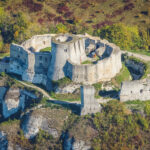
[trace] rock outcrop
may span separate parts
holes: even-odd
[[[16,113],[20,110],[23,110],[25,107],[25,102],[30,99],[35,99],[37,98],[36,95],[26,90],[25,90],[18,88],[9,88],[9,89],[5,87],[0,87],[0,102],[2,105],[2,114],[4,118],[7,118]]]
[[[62,129],[64,122],[67,118],[66,119],[67,113],[68,112],[59,110],[43,108],[41,109],[42,108],[33,111],[33,112],[25,114],[22,118],[22,122],[21,127],[23,131],[25,136],[27,139],[31,139],[35,137],[41,129],[42,130],[43,130],[51,135],[55,138],[57,138],[61,135]],[[58,113],[59,115],[59,116],[57,115]],[[57,116],[57,120],[56,118]]]
[[[80,88],[81,85],[79,84],[70,84],[62,88],[56,88],[55,93],[59,94],[63,94],[72,93],[77,89]]]
[[[6,134],[2,131],[0,131],[0,150],[6,150],[8,145],[8,142]]]
[[[24,102],[25,104],[25,95],[21,94],[21,92],[19,88],[10,88],[6,93],[4,100],[2,102],[3,114],[4,118],[6,118],[17,112],[19,111],[17,110],[23,110],[25,105]]]
[[[72,149],[75,150],[90,150],[91,148],[91,146],[86,144],[84,141],[80,140],[81,141],[75,141],[72,146]]]
[[[26,116],[24,120],[22,125],[22,129],[24,133],[24,135],[27,139],[31,139],[35,137],[38,133],[41,127],[43,119],[41,115],[40,117],[40,114],[36,115],[32,116],[34,115],[26,114]]]

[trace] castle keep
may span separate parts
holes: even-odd
[[[22,80],[38,84],[42,84],[48,87],[51,80],[58,80],[64,77],[69,77],[73,82],[87,84],[92,84],[101,81],[108,81],[112,78],[118,73],[119,73],[121,68],[122,68],[120,48],[113,44],[107,41],[85,35],[60,34],[56,35],[52,34],[47,34],[43,35],[38,35],[34,36],[30,39],[24,42],[20,45],[16,44],[11,44],[10,51],[10,56],[9,61],[2,60],[0,63],[0,71],[5,71],[17,74],[22,76]],[[47,51],[42,51],[40,50],[48,47],[51,47],[51,52]],[[87,61],[91,63],[83,63]]]

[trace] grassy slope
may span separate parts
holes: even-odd
[[[116,77],[115,76],[112,80],[112,82],[116,87],[120,87],[121,86],[121,82],[128,80],[131,80],[131,76],[129,71],[125,65],[123,63],[122,68],[120,72],[120,73],[117,74]]]
[[[143,2],[143,0],[129,0],[129,2],[123,2],[123,0],[88,0],[84,2],[79,0],[70,1],[64,0],[49,0],[51,1],[46,0],[42,2],[35,0],[33,1],[35,2],[43,5],[42,10],[35,12],[37,11],[30,10],[29,6],[26,6],[25,3],[27,4],[27,0],[25,0],[24,4],[23,5],[22,0],[12,1],[14,0],[9,0],[5,3],[6,2],[0,2],[0,6],[4,6],[6,10],[7,11],[11,13],[16,13],[20,11],[25,13],[28,17],[30,20],[32,25],[29,30],[31,30],[33,26],[35,31],[37,27],[39,29],[35,32],[45,32],[49,31],[49,25],[53,25],[54,23],[53,19],[52,19],[47,15],[50,14],[55,14],[57,18],[57,16],[62,16],[65,21],[66,24],[67,22],[66,20],[70,19],[70,17],[64,17],[64,14],[60,14],[57,10],[58,4],[60,4],[64,2],[69,9],[70,12],[74,12],[71,18],[76,18],[76,25],[80,30],[83,26],[87,28],[87,31],[92,32],[90,31],[94,29],[93,28],[92,26],[105,21],[108,20],[114,23],[118,22],[122,22],[126,24],[137,25],[143,28],[148,27],[150,23],[150,20],[148,15],[141,14],[141,11],[147,11],[150,5],[150,2]],[[133,3],[134,7],[132,10],[124,11],[120,13],[117,13],[117,15],[113,15],[113,17],[108,17],[108,15],[111,15],[120,10],[126,5]],[[68,26],[70,25],[72,24],[68,24]]]

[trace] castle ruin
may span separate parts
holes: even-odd
[[[150,79],[144,79],[142,80],[126,81],[122,83],[120,94],[120,101],[124,102],[127,101],[139,100],[143,101],[150,100]]]
[[[96,101],[95,96],[95,90],[93,86],[88,85],[84,85],[83,87],[82,85],[80,89],[81,93],[81,110],[80,114],[82,115],[91,114],[95,113],[100,112],[101,108],[99,103]]]
[[[113,44],[105,40],[96,39],[92,39],[92,38],[85,35],[60,34],[57,35],[51,34],[47,34],[43,35],[38,35],[34,36],[30,39],[24,42],[20,45],[16,44],[11,44],[10,49],[10,56],[9,61],[3,61],[5,60],[0,61],[0,71],[4,71],[20,75],[22,78],[22,80],[38,84],[41,84],[47,87],[50,87],[50,80],[58,80],[64,77],[69,77],[73,82],[87,84],[92,84],[101,81],[108,81],[112,78],[118,73],[119,73],[121,68],[122,68],[120,48]],[[98,59],[95,61],[94,57],[89,57],[89,54],[93,54],[91,53],[96,52],[95,54]],[[46,47],[51,47],[51,51],[41,51],[41,49],[48,48]],[[83,61],[90,61],[91,63],[84,64]]]

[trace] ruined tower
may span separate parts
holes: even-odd
[[[48,77],[52,80],[57,80],[62,78],[65,77],[66,72],[66,68],[67,62],[68,59],[77,64],[79,64],[86,59],[85,48],[85,40],[86,39],[82,38],[69,34],[60,34],[52,38],[52,58],[48,73]]]
[[[83,87],[82,85],[80,91],[81,89],[81,113],[79,114],[83,115],[95,113],[100,112],[101,108],[100,105],[96,100],[94,96],[95,94],[95,90],[93,86],[88,85],[84,85]]]

